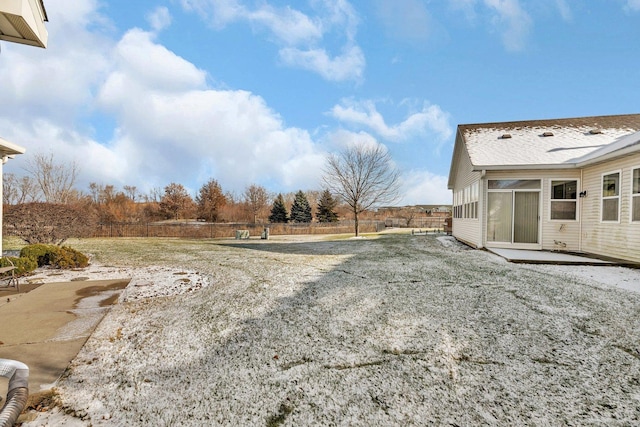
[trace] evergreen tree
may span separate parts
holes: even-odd
[[[296,193],[295,197],[294,202],[291,209],[291,221],[301,223],[310,223],[312,220],[311,208],[309,204],[308,200],[304,192],[300,190]]]
[[[278,194],[278,195],[274,201],[269,218],[269,222],[274,223],[284,223],[288,222],[288,214],[282,194]]]
[[[337,201],[333,197],[329,190],[324,190],[318,202],[317,211],[316,216],[319,222],[336,222],[338,219],[336,212],[334,210],[337,205]]]

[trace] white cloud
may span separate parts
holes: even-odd
[[[206,73],[161,45],[154,43],[154,34],[137,29],[132,29],[125,34],[113,51],[113,59],[116,71],[111,73],[104,86],[109,87],[115,84],[114,80],[119,82],[119,76],[125,74],[145,87],[152,88],[161,88],[166,91],[182,91],[194,89],[203,89],[206,85]]]
[[[253,23],[262,24],[267,28],[279,39],[287,45],[295,45],[318,40],[322,37],[322,32],[319,23],[311,21],[312,19],[300,12],[289,7],[280,9],[276,9],[268,5],[264,5],[260,8],[245,14],[246,19]]]
[[[228,24],[237,20],[247,13],[243,5],[237,0],[218,0],[214,1],[206,0],[179,0],[184,10],[196,12],[216,28],[220,29]]]
[[[120,183],[135,182],[123,180],[127,175],[127,164],[126,159],[121,158],[117,152],[101,144],[82,133],[50,120],[40,118],[32,121],[30,126],[16,126],[3,117],[0,121],[0,128],[9,130],[8,134],[9,140],[27,148],[26,154],[18,156],[6,164],[6,171],[21,175],[25,173],[24,169],[33,154],[52,154],[55,162],[61,164],[69,165],[75,162],[79,168],[80,176],[77,188],[83,190],[90,181],[113,183]]]
[[[284,48],[280,50],[280,57],[283,63],[288,65],[313,71],[319,74],[328,81],[360,80],[363,76],[366,63],[363,51],[357,46],[351,46],[346,48],[341,55],[332,57],[323,49],[315,49],[303,50],[295,48]]]
[[[347,0],[323,0],[325,1],[316,2],[321,8],[328,11],[321,21],[324,31],[327,32],[336,29],[344,32],[348,42],[354,42],[356,37],[357,29],[360,20],[355,10]]]
[[[326,135],[326,144],[330,149],[330,151],[340,151],[346,148],[352,147],[357,145],[362,146],[373,147],[380,146],[384,147],[384,145],[378,142],[373,136],[368,133],[363,131],[355,132],[342,129],[338,129]]]
[[[252,182],[273,181],[294,188],[303,184],[312,188],[317,183],[320,154],[307,132],[300,129],[284,127],[280,117],[268,107],[263,99],[246,91],[212,90],[204,87],[204,74],[188,62],[153,42],[150,35],[139,30],[132,30],[126,34],[116,48],[116,67],[108,77],[100,92],[101,104],[119,118],[118,135],[111,145],[114,151],[129,163],[128,168],[132,173],[147,177],[155,185],[165,185],[168,179],[183,183],[199,175],[204,180],[213,174],[220,178],[221,184],[237,191]],[[145,63],[139,63],[138,51],[148,52]],[[167,70],[159,75],[153,75],[156,70]]]
[[[214,90],[207,86],[207,73],[155,41],[155,33],[136,29],[129,30],[117,42],[98,36],[86,29],[110,24],[97,13],[95,2],[79,0],[73,3],[85,13],[67,16],[64,28],[57,24],[49,27],[52,39],[58,39],[46,51],[27,47],[3,46],[3,60],[0,64],[0,79],[8,84],[0,85],[0,130],[5,139],[27,148],[27,153],[8,163],[6,171],[22,174],[24,164],[33,153],[52,152],[56,161],[64,163],[76,162],[80,165],[79,189],[85,189],[91,181],[119,186],[136,185],[142,192],[177,181],[195,192],[201,183],[212,177],[218,179],[225,190],[241,191],[250,183],[268,183],[284,191],[317,187],[325,154],[305,130],[285,126],[278,114],[269,108],[264,99],[249,92],[240,90]],[[53,0],[46,5],[51,19],[57,19],[66,3]],[[168,22],[163,12],[156,9],[151,20],[159,19],[152,27],[157,30]],[[82,124],[87,115],[93,116],[90,124]],[[61,30],[75,37],[59,37]]]
[[[478,0],[449,0],[449,4],[452,9],[462,11],[468,21],[473,21],[476,19],[476,15],[475,6]]]
[[[626,8],[631,11],[640,11],[640,0],[627,0],[626,3]]]
[[[180,0],[184,10],[196,12],[219,30],[232,22],[241,21],[247,22],[255,28],[267,31],[279,48],[279,58],[285,65],[308,70],[316,73],[329,81],[361,80],[366,61],[363,52],[355,42],[358,21],[358,17],[350,3],[345,0],[325,1],[313,2],[319,11],[317,16],[312,17],[290,7],[277,8],[266,2],[261,2],[253,9],[236,0],[226,0],[215,2],[207,0]],[[344,43],[336,49],[341,52],[334,57],[329,53],[330,49],[323,40],[330,32],[333,38],[345,38]]]
[[[420,111],[411,114],[403,121],[394,125],[388,125],[382,115],[377,110],[375,103],[369,100],[357,102],[346,98],[341,105],[337,105],[332,108],[331,114],[340,121],[352,124],[366,126],[381,137],[389,141],[400,142],[418,136],[423,136],[429,133],[435,134],[440,141],[450,138],[453,133],[449,120],[449,114],[445,112],[438,106],[424,102]]]
[[[377,0],[375,3],[378,17],[385,26],[387,34],[396,39],[421,42],[427,41],[432,34],[436,23],[432,18],[424,2],[417,0],[398,0],[391,2],[384,0]]]
[[[16,125],[22,120],[27,124],[32,117],[42,115],[70,123],[76,115],[78,105],[91,103],[92,87],[100,81],[108,70],[109,64],[103,53],[110,50],[114,43],[99,34],[106,23],[95,13],[95,1],[83,1],[73,2],[75,7],[70,7],[70,2],[52,0],[46,4],[50,21],[47,26],[49,33],[49,46],[46,50],[10,43],[3,43],[0,65],[0,100],[0,116],[11,118]],[[92,32],[88,31],[85,26],[91,23],[96,29]]]
[[[561,16],[564,21],[570,22],[574,19],[573,18],[572,12],[570,7],[566,0],[556,0],[556,5]]]
[[[447,188],[448,177],[434,174],[428,171],[418,170],[413,170],[402,174],[402,190],[403,196],[398,205],[436,204],[440,204],[447,205],[451,204],[452,194]]]
[[[450,0],[450,6],[453,10],[457,10],[461,11],[469,22],[474,23],[478,20],[478,15],[482,16],[483,9],[477,10],[479,4],[480,5],[491,11],[491,31],[496,31],[502,35],[502,42],[505,48],[509,51],[520,51],[524,49],[533,25],[533,20],[529,15],[522,7],[519,0]],[[564,0],[556,0],[557,6],[564,19],[570,19],[570,15],[571,11]]]
[[[533,22],[529,15],[523,10],[518,0],[484,0],[484,4],[488,7],[494,10],[497,14],[493,21],[494,26],[501,29],[503,44],[508,51],[519,51],[523,49],[531,29]]]
[[[168,9],[165,7],[157,7],[156,9],[147,15],[147,20],[151,26],[154,31],[160,31],[170,26],[172,19]]]

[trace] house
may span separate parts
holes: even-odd
[[[48,33],[44,23],[48,20],[43,0],[2,0],[0,3],[0,40],[46,48],[48,39]],[[2,194],[2,167],[8,159],[25,152],[24,148],[0,138],[0,197]],[[0,230],[2,230],[2,204],[0,204]],[[0,233],[0,256],[2,252],[2,233]]]
[[[572,251],[640,263],[640,114],[462,125],[458,126],[447,188],[453,191],[453,213],[452,236],[473,247]]]
[[[44,23],[48,20],[43,0],[3,0],[0,3],[0,40],[4,40],[12,42],[46,48],[48,39],[48,33]]]

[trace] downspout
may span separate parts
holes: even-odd
[[[485,229],[485,191],[484,180],[486,173],[486,169],[481,170],[480,178],[478,184],[478,219],[478,223],[480,227],[480,248],[484,248],[486,246]]]
[[[0,257],[2,257],[3,251],[3,241],[2,237],[3,233],[3,184],[4,180],[3,173],[3,166],[8,160],[8,156],[3,156],[0,162]]]
[[[583,224],[583,197],[578,197],[580,203],[579,210],[580,208],[579,219],[579,246],[578,251],[582,253],[582,248],[583,228],[582,230]],[[584,185],[583,180],[583,170],[581,167],[580,171],[580,175],[581,191],[577,194],[579,194],[583,191],[582,189]]]

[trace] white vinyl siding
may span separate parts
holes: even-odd
[[[587,197],[580,198],[581,206],[582,230],[582,251],[595,254],[636,262],[640,262],[640,222],[632,222],[632,180],[633,170],[638,168],[640,164],[640,153],[635,153],[618,159],[585,168],[583,172],[583,189],[587,191]],[[613,172],[620,171],[619,222],[601,222],[601,207],[602,177]]]
[[[463,149],[457,153],[458,157],[457,171],[455,177],[455,188],[453,188],[454,212],[452,235],[459,240],[464,242],[474,247],[482,247],[481,229],[480,225],[479,216],[481,208],[479,198],[482,184],[480,172],[474,172],[466,149],[461,145]],[[465,189],[467,189],[467,199],[465,199]],[[474,195],[474,185],[477,189]],[[477,201],[472,201],[475,197]]]

